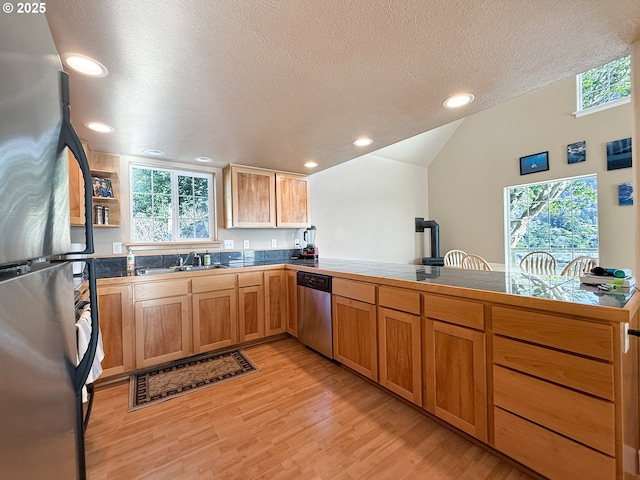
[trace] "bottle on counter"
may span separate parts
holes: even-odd
[[[135,257],[133,252],[131,248],[129,248],[126,261],[127,265],[127,275],[133,275],[135,271]]]
[[[211,265],[211,257],[207,250],[206,249],[203,259],[203,263],[206,267],[207,266]]]

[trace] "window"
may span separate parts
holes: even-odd
[[[175,242],[199,240],[203,241],[212,240],[211,226],[215,224],[212,218],[213,178],[211,174],[189,172],[136,165],[131,165],[130,173],[131,185],[131,234],[133,242]]]
[[[616,104],[625,99],[629,99],[631,92],[631,69],[630,56],[626,56],[590,70],[577,76],[578,90],[578,111],[581,111],[604,105]]]
[[[518,266],[523,256],[532,251],[547,251],[556,257],[559,271],[571,260],[577,256],[586,255],[599,259],[597,192],[597,175],[590,175],[546,182],[505,188],[505,192],[507,236],[506,240],[507,262],[510,267]]]

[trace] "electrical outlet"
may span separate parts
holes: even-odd
[[[300,245],[299,238],[295,238],[294,243],[295,246]]]
[[[271,245],[272,247],[276,247],[277,245],[277,239],[272,239],[271,241]]]
[[[227,249],[233,249],[234,247],[234,240],[224,240],[224,248]]]
[[[112,253],[114,254],[118,254],[122,253],[122,242],[113,242],[112,245]]]
[[[249,249],[250,248],[250,244],[249,240],[244,240],[243,244],[243,248],[245,249]]]

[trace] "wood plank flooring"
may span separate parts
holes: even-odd
[[[495,456],[476,446],[345,369],[325,359],[290,338],[243,349],[259,368],[259,372],[128,413],[129,383],[125,382],[97,388],[94,406],[86,436],[86,456],[89,480],[180,479],[281,479],[285,480],[338,479],[524,480],[532,479]]]

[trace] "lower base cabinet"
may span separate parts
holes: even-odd
[[[464,327],[427,319],[424,331],[424,350],[423,357],[425,374],[424,397],[424,405],[425,409],[465,432],[487,443],[487,399],[486,382],[485,333]]]
[[[239,339],[240,343],[258,339],[265,337],[264,289],[262,272],[253,272],[255,273],[238,274],[238,310],[239,332]]]
[[[187,294],[179,296],[135,302],[136,342],[136,368],[143,368],[190,356],[190,298]]]
[[[285,332],[287,321],[287,294],[286,277],[283,269],[274,271],[267,271],[264,275],[265,299],[265,336],[270,336]]]
[[[236,288],[224,290],[194,294],[192,298],[193,308],[193,337],[194,353],[201,353],[231,346],[238,344],[238,321]]]
[[[286,270],[285,274],[286,276],[286,303],[287,309],[286,314],[287,318],[286,323],[286,332],[297,338],[298,336],[297,300],[297,278],[296,271]]]
[[[129,372],[135,369],[134,346],[134,329],[131,299],[131,285],[97,285],[98,314],[105,356],[101,363],[103,369],[102,378]]]

